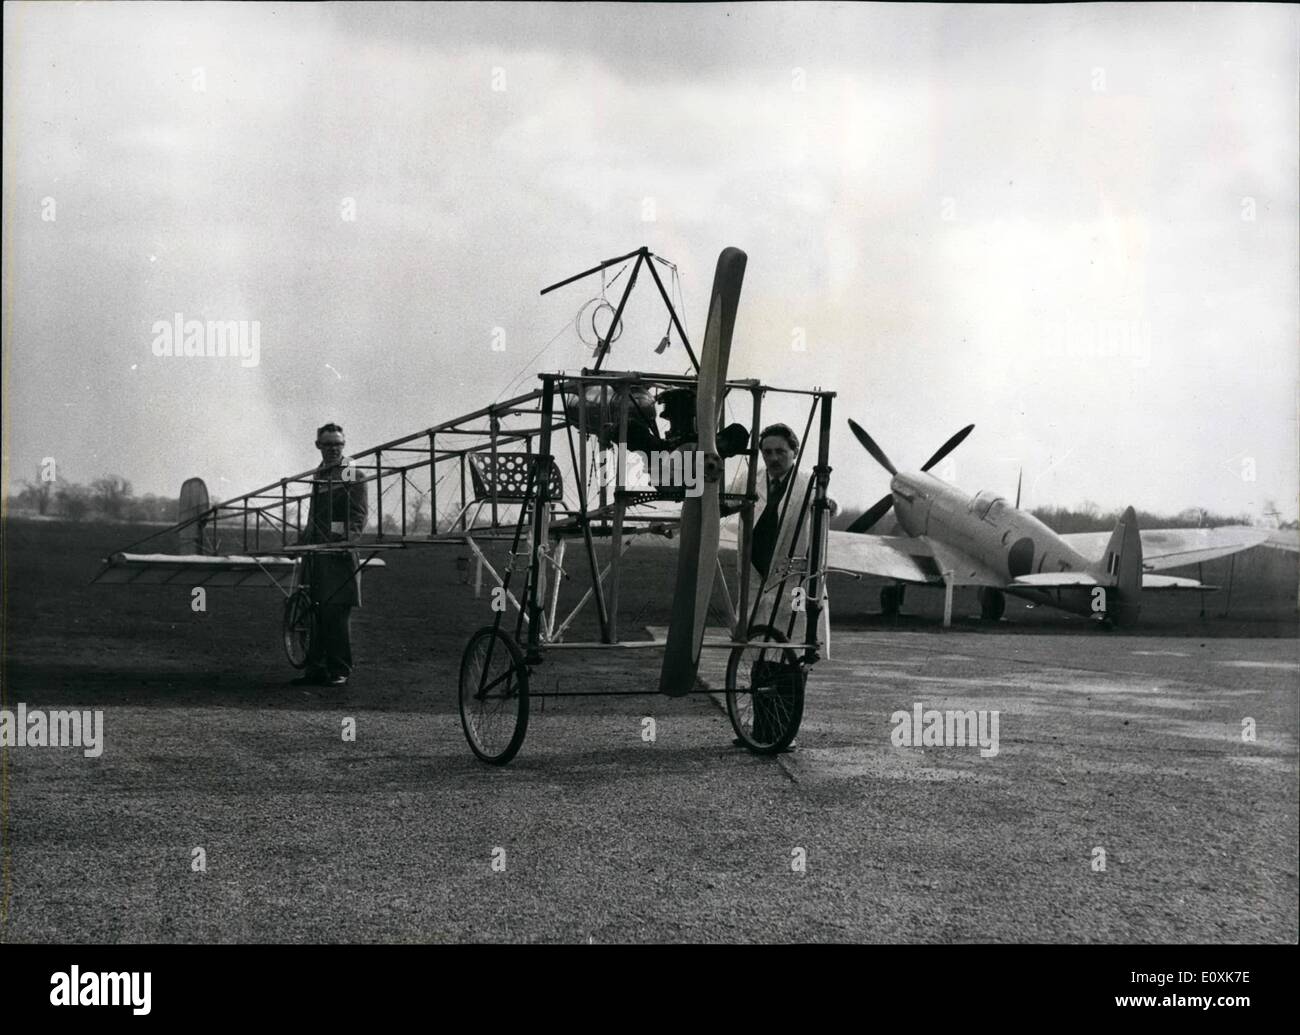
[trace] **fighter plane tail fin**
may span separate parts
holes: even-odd
[[[1140,612],[1140,597],[1143,581],[1142,545],[1134,508],[1130,506],[1120,516],[1098,567],[1097,575],[1104,586],[1110,587],[1107,592],[1116,599],[1106,601],[1105,612],[1118,625],[1135,624]]]

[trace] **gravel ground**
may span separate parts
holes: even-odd
[[[730,725],[713,698],[539,702],[521,755],[505,770],[480,766],[467,751],[455,712],[437,700],[422,708],[368,708],[363,693],[285,689],[276,707],[120,705],[107,707],[104,755],[33,747],[11,751],[9,833],[13,887],[6,941],[1022,941],[1191,942],[1296,941],[1296,650],[1294,642],[1217,640],[1169,656],[1162,640],[847,633],[813,675],[797,751],[772,761],[730,747]],[[924,707],[999,710],[999,754],[985,758],[976,748],[895,748],[890,713]],[[1242,718],[1256,720],[1257,741],[1242,743]],[[645,715],[656,718],[656,742],[641,739]],[[192,871],[193,848],[204,848],[207,872]],[[357,721],[356,742],[341,739],[345,717]],[[1105,872],[1093,870],[1096,847],[1105,849]]]
[[[184,587],[131,593],[85,587],[97,542],[59,559],[82,574],[74,581],[10,544],[5,706],[102,708],[106,748],[97,759],[73,749],[7,749],[8,812],[5,848],[9,902],[0,937],[9,942],[524,942],[1295,942],[1297,938],[1297,639],[1104,634],[1086,627],[941,631],[934,626],[836,630],[833,658],[814,668],[796,752],[761,760],[731,746],[731,725],[713,695],[537,702],[522,753],[504,770],[479,765],[465,745],[453,698],[460,648],[482,615],[467,612],[465,587],[421,577],[422,597],[397,564],[358,616],[359,676],[343,691],[293,689],[274,649],[275,597],[232,591],[211,594],[207,614],[190,614]],[[999,712],[998,754],[984,758],[976,747],[895,747],[892,714],[922,707]],[[549,656],[532,687],[653,687],[658,651]],[[724,654],[713,654],[704,675],[718,686]],[[645,716],[657,720],[654,743],[641,739]],[[342,740],[344,719],[356,720],[356,742]],[[1242,741],[1243,719],[1254,719],[1255,741]],[[194,849],[205,850],[206,871],[193,869]]]

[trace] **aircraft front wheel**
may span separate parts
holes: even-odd
[[[480,760],[494,765],[506,765],[516,755],[525,737],[529,718],[528,671],[522,650],[506,632],[494,626],[485,626],[472,636],[462,657],[459,684],[459,707],[464,733],[471,749]]]
[[[314,631],[314,611],[309,590],[305,587],[300,587],[286,598],[283,614],[282,629],[282,641],[287,658],[292,666],[297,669],[303,669],[307,662]]]
[[[787,637],[769,626],[754,626],[749,631],[749,643],[743,647],[735,647],[730,654],[726,672],[726,699],[728,715],[738,737],[752,753],[764,755],[775,754],[787,748],[798,732],[803,714],[806,674],[794,649],[784,645]]]

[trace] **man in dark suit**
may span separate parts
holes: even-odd
[[[809,478],[806,474],[792,480],[791,476],[798,451],[798,436],[787,425],[778,423],[764,429],[759,438],[760,450],[765,467],[765,477],[760,476],[756,482],[759,516],[753,528],[752,563],[764,580],[768,579],[774,557],[783,557],[788,550]],[[805,546],[810,532],[810,525],[805,520],[799,539],[800,547]],[[782,521],[783,502],[793,482],[795,492]],[[838,503],[828,496],[829,512],[832,518],[838,513]],[[778,544],[786,548],[778,554]]]
[[[296,685],[345,686],[351,673],[350,614],[352,607],[360,605],[360,578],[357,551],[309,553],[304,559],[316,620],[310,640],[305,675],[292,682]],[[317,430],[316,445],[323,457],[315,473],[307,524],[299,542],[313,544],[345,542],[363,531],[368,513],[367,489],[360,472],[343,453],[346,438],[340,425],[328,423]]]

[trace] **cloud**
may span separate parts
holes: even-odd
[[[560,330],[537,364],[575,368],[590,356],[564,327],[599,284],[594,280],[539,299],[540,286],[644,242],[680,265],[688,326],[698,336],[717,250],[734,242],[751,253],[734,364],[741,373],[841,391],[838,415],[855,415],[901,455],[921,459],[959,424],[976,419],[981,434],[962,448],[963,487],[1005,480],[1005,442],[1042,468],[1072,448],[1053,499],[1239,509],[1260,494],[1295,500],[1294,396],[1296,323],[1296,14],[1280,8],[1172,10],[1085,5],[1032,10],[863,5],[420,5],[163,5],[7,6],[11,186],[14,344],[6,390],[15,465],[56,451],[82,455],[111,426],[123,474],[157,492],[207,464],[250,488],[306,464],[309,432],[327,416],[343,421],[355,445],[399,435],[480,405],[501,391]],[[150,365],[147,327],[175,310],[264,323],[264,362],[255,372]],[[665,317],[652,296],[636,298],[616,357],[628,365],[680,370],[685,354],[639,355],[662,335]],[[881,487],[838,427],[840,499],[875,499]],[[1246,447],[1259,453],[1261,486],[1221,481],[1218,458]],[[1099,352],[1125,325],[1150,357]],[[42,198],[58,200],[57,222],[41,219]],[[489,349],[495,327],[507,331],[505,353]],[[1244,197],[1256,200],[1255,221],[1242,220]],[[797,329],[810,347],[791,352]]]

